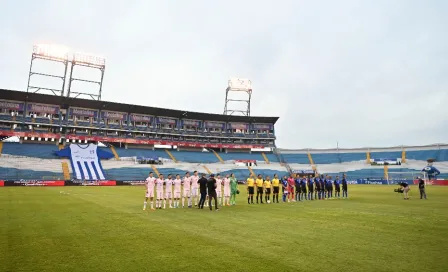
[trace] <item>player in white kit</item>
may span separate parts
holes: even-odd
[[[181,187],[182,181],[179,174],[177,174],[176,177],[173,182],[174,188],[174,208],[179,208],[179,203],[181,196]]]
[[[224,192],[224,199],[225,201],[224,205],[229,206],[230,206],[230,180],[229,175],[226,175],[224,179],[223,178]]]
[[[222,180],[220,174],[217,174],[216,179],[216,189],[215,189],[217,197],[218,203],[218,205],[223,206],[222,195]]]
[[[162,201],[164,197],[163,191],[164,179],[163,174],[161,174],[160,173],[159,178],[157,178],[155,182],[156,186],[156,209],[161,209],[162,207]]]
[[[167,202],[168,201],[169,208],[173,208],[172,204],[173,186],[172,187],[173,183],[172,176],[170,173],[167,178],[166,180],[165,178],[165,190],[164,207],[165,210]]]
[[[157,178],[153,177],[153,172],[151,172],[150,171],[149,176],[146,180],[145,184],[146,190],[145,200],[144,203],[143,210],[147,210],[146,209],[148,198],[150,199],[150,204],[151,210],[154,210],[153,206],[154,192],[154,188],[156,179]]]
[[[191,178],[191,200],[194,201],[194,205],[197,206],[198,196],[198,182],[199,178],[198,173],[197,171],[194,171],[194,173],[192,177]]]
[[[187,204],[190,209],[191,207],[191,180],[190,173],[188,172],[186,172],[185,176],[183,179],[183,187],[182,204],[182,208],[184,208],[185,200],[186,198],[187,200]]]

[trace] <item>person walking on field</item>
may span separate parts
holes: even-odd
[[[211,174],[209,180],[208,178],[207,187],[209,198],[209,203],[210,211],[212,211],[212,199],[214,199],[215,205],[215,210],[218,211],[219,211],[218,205],[217,194],[216,195],[217,182],[215,178],[214,179],[214,174]]]
[[[198,209],[203,209],[205,203],[207,192],[207,184],[208,180],[205,178],[205,174],[203,173],[201,178],[198,181],[200,193],[200,199],[198,205]]]

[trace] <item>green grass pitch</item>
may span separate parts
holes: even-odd
[[[238,196],[237,206],[223,208],[218,212],[193,209],[171,209],[152,211],[142,211],[144,188],[139,186],[117,187],[0,187],[0,271],[220,271],[448,271],[448,187],[427,187],[428,201],[418,199],[418,189],[412,185],[411,200],[405,201],[389,186],[358,185],[349,187],[349,200],[308,201],[299,203],[247,205],[244,193]]]

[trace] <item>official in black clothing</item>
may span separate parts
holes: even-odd
[[[205,203],[207,192],[207,182],[208,182],[206,178],[204,173],[203,173],[201,178],[198,181],[198,182],[200,186],[200,194],[201,194],[198,206],[198,209],[203,209]]]
[[[214,199],[215,203],[215,210],[218,211],[218,204],[216,191],[217,183],[216,179],[214,178],[214,174],[211,174],[210,177],[207,182],[207,187],[209,198],[209,203],[210,211],[212,211],[212,198]]]
[[[419,183],[418,186],[419,184],[420,198],[421,199],[427,199],[425,189],[425,183],[423,179],[419,177],[418,179]]]

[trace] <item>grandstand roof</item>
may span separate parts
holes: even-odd
[[[160,116],[179,118],[185,118],[199,120],[205,120],[229,122],[269,123],[274,125],[279,118],[280,117],[253,117],[225,115],[220,114],[204,113],[169,109],[119,103],[112,102],[91,100],[78,98],[68,98],[68,97],[26,92],[0,89],[0,99],[31,102],[48,104],[59,105],[63,108],[67,108],[70,106],[104,110],[132,113]]]

